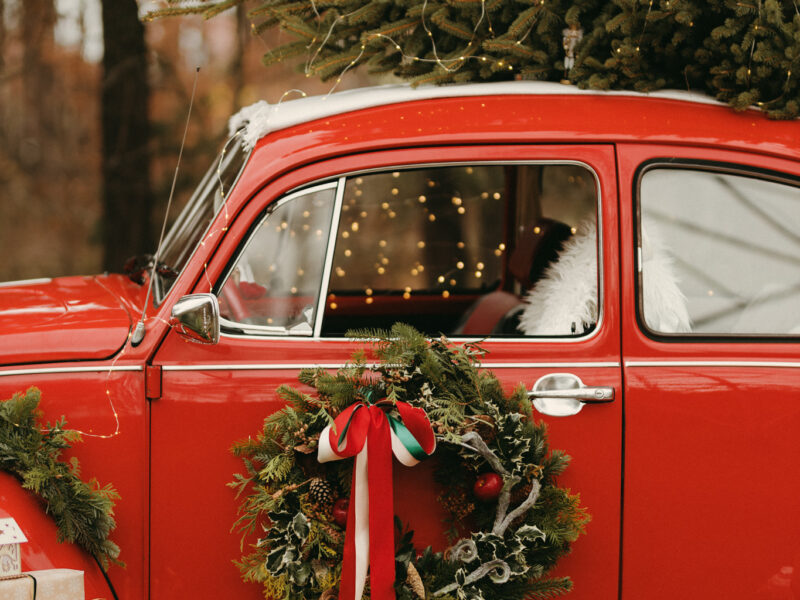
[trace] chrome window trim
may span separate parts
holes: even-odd
[[[322,274],[322,279],[320,285],[318,302],[315,311],[315,315],[313,335],[313,339],[320,339],[321,335],[324,313],[327,297],[327,290],[329,286],[336,242],[339,232],[338,226],[340,222],[346,177],[342,176],[337,179],[337,187],[332,214],[324,264]]]
[[[9,287],[46,284],[52,282],[52,278],[32,278],[34,279],[19,280],[3,282],[0,282],[0,288]]]
[[[336,190],[330,225],[332,232],[336,213],[336,203],[341,201],[342,192],[339,188],[340,184],[338,180],[325,182],[305,188],[300,188],[285,195],[275,202],[266,206],[266,211],[256,225],[250,228],[250,234],[248,238],[236,251],[220,284],[215,287],[215,293],[219,295],[242,255],[246,252],[258,232],[273,213],[284,205],[303,196],[328,190]],[[282,327],[245,324],[220,318],[221,327],[228,327],[246,332],[242,334],[232,334],[221,331],[221,337],[243,337],[251,340],[255,335],[259,338],[266,338],[279,337],[289,339],[299,339],[306,340],[310,337],[317,337],[312,333],[291,333],[291,330]],[[326,247],[326,267],[329,249]],[[323,283],[327,274],[323,270]],[[320,297],[325,300],[320,287]],[[319,315],[315,314],[315,328],[317,319]],[[329,234],[328,245],[332,242]],[[330,259],[332,263],[332,253]]]
[[[252,155],[253,149],[243,146],[242,150],[244,155],[241,167],[223,200],[214,211],[208,225],[200,238],[201,242],[206,239],[213,225],[226,205],[230,196],[240,179]],[[190,204],[201,188],[205,191],[213,182],[213,174],[218,173],[223,166],[222,157],[219,157],[211,164],[187,203]],[[154,285],[153,304],[157,307],[163,303],[169,293],[175,287],[173,283],[168,292],[163,295],[159,285]],[[183,267],[176,277],[175,283],[181,278],[192,259],[203,243],[198,243],[190,253]],[[177,233],[178,220],[166,234],[165,238],[162,244],[162,248],[168,244]],[[220,153],[225,149],[233,138],[241,135],[242,129],[227,139]],[[225,167],[233,160],[234,154],[230,152],[227,156],[227,160],[224,164]],[[199,205],[192,208],[191,214],[194,215],[199,209]],[[188,213],[186,218],[179,221],[185,222],[189,217]],[[159,256],[161,248],[157,249]]]
[[[94,372],[107,373],[120,372],[125,371],[130,372],[143,371],[142,365],[135,365],[133,366],[107,366],[103,367],[99,366],[71,367],[36,368],[0,370],[0,377],[5,376],[51,374],[84,373],[90,373]]]
[[[347,362],[323,363],[304,363],[229,364],[185,365],[163,365],[161,370],[175,372],[198,371],[220,371],[229,370],[234,371],[257,370],[297,370],[307,368],[339,369],[348,366]],[[544,368],[563,369],[586,368],[611,368],[620,367],[620,363],[616,362],[557,363],[539,362],[524,363],[514,362],[504,363],[498,362],[480,364],[482,368],[508,369],[529,368]],[[377,363],[367,363],[368,367],[377,365]]]
[[[348,178],[366,174],[430,168],[456,167],[465,165],[474,166],[549,166],[570,165],[583,167],[593,176],[596,189],[596,217],[598,281],[598,319],[592,331],[586,335],[570,337],[525,336],[494,338],[490,336],[474,337],[454,337],[453,341],[460,343],[474,341],[487,341],[491,343],[576,343],[591,340],[600,333],[604,320],[605,284],[604,269],[605,265],[603,221],[603,195],[598,174],[590,165],[580,160],[533,159],[531,160],[485,160],[471,161],[418,163],[377,167],[345,172],[332,177],[319,180],[309,187],[301,186],[288,193],[294,195],[316,188],[326,183],[341,185],[341,194],[344,195],[344,186]],[[246,332],[241,334],[221,331],[221,338],[242,339],[259,339],[279,337],[284,340],[296,340],[353,341],[349,338],[339,337],[322,337],[321,333],[324,315],[324,310],[318,315],[313,336],[292,335],[288,333]],[[338,217],[331,225],[331,233],[335,241],[339,224]],[[330,274],[326,256],[326,270],[322,276],[330,279]],[[320,298],[327,298],[327,282],[324,293],[321,291]],[[443,148],[463,148],[457,145]],[[598,142],[597,146],[608,146]],[[334,248],[329,247],[328,251],[333,252]],[[278,201],[283,202],[289,195]],[[544,148],[544,146],[535,146],[534,148]],[[334,255],[330,254],[331,262]],[[237,329],[244,329],[233,325]]]

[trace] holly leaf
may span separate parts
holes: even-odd
[[[292,518],[291,531],[301,544],[305,542],[310,532],[310,526],[308,520],[303,513],[299,512]]]
[[[546,533],[534,525],[527,524],[518,528],[515,532],[515,536],[526,542],[534,542],[538,540],[546,541]]]

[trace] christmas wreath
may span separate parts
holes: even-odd
[[[398,323],[389,331],[359,332],[352,336],[371,339],[372,358],[362,350],[355,353],[346,367],[333,374],[321,368],[303,370],[298,377],[313,393],[282,385],[277,392],[288,406],[267,418],[258,437],[237,443],[232,451],[244,460],[246,474],[238,473],[230,485],[238,491],[240,515],[234,527],[242,533],[242,541],[255,532],[259,537],[239,563],[244,579],[263,583],[266,598],[359,600],[363,591],[373,598],[425,599],[546,598],[571,590],[569,577],[548,577],[548,573],[582,532],[589,517],[576,495],[556,485],[556,477],[565,470],[570,457],[548,447],[545,424],[533,421],[526,391],[521,385],[508,396],[495,375],[479,368],[484,351],[475,343],[454,346],[445,339],[429,340],[412,328]],[[453,524],[452,545],[443,552],[414,549],[413,533],[398,523],[392,511],[391,470],[392,452],[403,464],[412,464],[435,449],[436,478],[443,491],[438,498]],[[470,523],[472,532],[463,531],[464,523]]]
[[[121,549],[108,537],[116,525],[113,515],[114,501],[120,496],[109,483],[102,487],[95,478],[85,483],[80,477],[80,464],[75,456],[67,462],[61,459],[62,452],[81,439],[80,433],[66,428],[64,417],[52,424],[41,422],[40,391],[32,386],[24,394],[18,393],[11,398],[0,402],[0,470],[6,471],[20,481],[23,487],[38,496],[57,525],[59,541],[74,542],[92,555],[105,569],[112,563],[123,566],[118,559]]]

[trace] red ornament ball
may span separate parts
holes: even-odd
[[[335,501],[332,510],[332,517],[334,522],[341,527],[345,527],[347,523],[349,504],[349,498],[340,498]]]
[[[501,476],[493,472],[489,472],[483,474],[478,477],[473,487],[473,492],[476,498],[481,501],[486,502],[494,500],[498,498],[503,488],[503,480]]]

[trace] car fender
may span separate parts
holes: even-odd
[[[58,541],[56,524],[50,516],[46,514],[44,503],[32,493],[22,487],[19,481],[8,473],[0,472],[0,505],[17,523],[28,540],[20,546],[23,572],[57,568],[73,569],[83,571],[84,579],[85,597],[91,599],[112,599],[114,596],[99,566],[92,556],[74,544]]]

